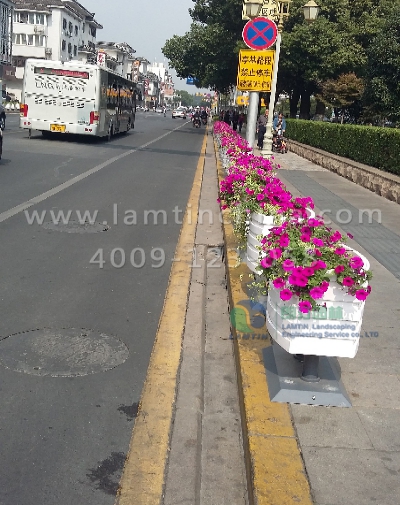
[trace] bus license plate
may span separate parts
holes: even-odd
[[[52,124],[50,126],[50,131],[55,132],[60,132],[64,133],[66,130],[66,125],[62,125]]]

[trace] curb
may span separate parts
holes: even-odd
[[[231,314],[233,310],[237,311],[236,328],[231,325],[238,376],[245,458],[250,505],[313,505],[309,483],[288,404],[270,402],[262,351],[272,343],[265,327],[258,329],[252,328],[250,335],[237,330],[251,327],[249,319],[250,314],[242,302],[249,299],[247,288],[250,272],[245,264],[236,265],[236,243],[229,217],[229,210],[224,210],[223,215],[223,234],[227,253],[226,266]],[[218,148],[214,143],[219,182],[224,178],[224,171],[218,156]]]
[[[198,214],[204,170],[208,129],[206,129],[201,151],[180,234],[170,274],[168,286],[147,373],[128,453],[115,505],[160,505],[164,490],[166,465],[168,460],[177,388],[177,382],[181,360],[183,334],[185,329],[193,261],[193,251],[197,226],[197,221],[190,219],[190,213]]]

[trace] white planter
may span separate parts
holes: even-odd
[[[322,311],[319,318],[313,318],[314,313],[304,314],[300,318],[298,308],[298,297],[294,296],[290,301],[281,301],[278,290],[270,285],[268,295],[266,322],[267,328],[272,338],[283,348],[291,354],[297,354],[321,356],[330,356],[354,358],[358,349],[365,301],[360,301],[346,293],[342,287],[335,281],[331,281],[329,288],[322,299],[317,301],[321,304],[326,303],[326,311],[327,319],[321,319]],[[365,269],[369,269],[369,261],[356,251],[355,252],[363,259]],[[335,312],[338,319],[330,317]]]

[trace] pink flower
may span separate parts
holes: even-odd
[[[305,287],[308,283],[308,279],[305,275],[301,274],[293,274],[289,276],[289,283],[292,285],[301,287]]]
[[[282,255],[282,250],[278,248],[274,248],[276,249],[271,249],[269,252],[270,258],[275,259],[279,259]]]
[[[304,234],[311,235],[312,231],[310,227],[308,226],[303,226],[301,229],[301,233]]]
[[[346,253],[346,249],[343,247],[339,247],[334,250],[334,252],[335,254],[340,255],[344,255]]]
[[[308,221],[308,225],[311,227],[317,227],[323,225],[323,221],[317,220],[319,219],[310,218]]]
[[[324,290],[319,287],[313,287],[310,291],[310,295],[314,300],[322,298],[324,294]]]
[[[351,239],[355,238],[354,237],[351,233],[347,233],[347,236]]]
[[[293,294],[289,289],[284,289],[280,291],[280,296],[281,300],[286,301],[290,300],[292,298]]]
[[[260,193],[256,195],[256,199],[259,201],[263,200],[264,199],[264,195],[261,193]]]
[[[273,285],[276,289],[280,289],[284,287],[285,286],[285,282],[283,278],[278,278],[274,280],[273,281]]]
[[[313,266],[315,270],[320,269],[326,269],[327,267],[326,263],[324,261],[320,260],[315,260],[311,265],[312,268]]]
[[[312,306],[310,302],[308,301],[300,301],[299,304],[299,308],[300,312],[305,313],[307,314],[312,308]]]
[[[294,266],[294,262],[288,259],[282,263],[282,268],[287,272],[288,272],[292,271],[295,265]]]
[[[354,280],[350,277],[345,277],[343,280],[342,284],[347,287],[351,287],[354,283]]]
[[[282,235],[279,240],[279,246],[282,247],[288,247],[290,244],[290,240],[288,235],[286,234],[284,235]]]
[[[323,281],[320,286],[320,287],[323,291],[325,293],[329,288],[329,282],[325,281]]]
[[[315,249],[315,254],[317,257],[321,257],[322,256],[322,252],[318,249]]]
[[[273,259],[269,257],[266,257],[261,260],[260,265],[264,268],[269,268],[271,267],[273,263]]]
[[[300,240],[304,242],[310,242],[311,238],[311,236],[307,234],[303,233],[300,237]]]
[[[323,240],[322,240],[318,238],[314,238],[313,240],[313,244],[319,247],[323,247],[324,243]]]
[[[363,301],[368,297],[369,293],[365,290],[357,290],[355,295],[358,300]]]
[[[308,277],[312,277],[310,276],[314,275],[314,269],[311,267],[305,267],[303,270],[303,274]]]
[[[333,243],[338,242],[342,237],[341,233],[339,231],[335,231],[330,237],[330,241]]]
[[[334,270],[337,275],[338,275],[344,271],[345,269],[346,268],[342,265],[338,265]]]
[[[354,269],[358,269],[362,267],[363,267],[364,263],[362,259],[360,257],[356,256],[352,258],[351,258],[349,262],[350,267]]]

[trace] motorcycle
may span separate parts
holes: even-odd
[[[196,117],[194,117],[193,120],[193,127],[199,128],[201,127],[201,123],[200,118]]]

